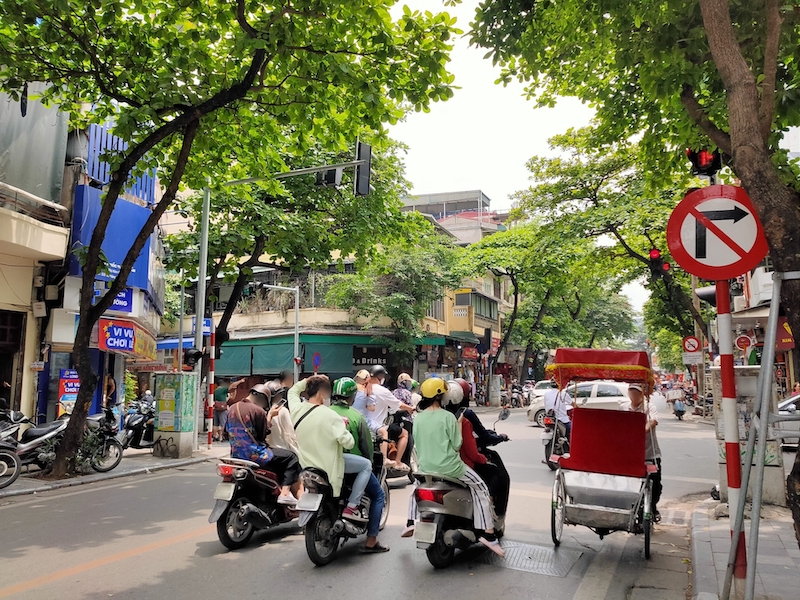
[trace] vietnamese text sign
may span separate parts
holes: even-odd
[[[684,365],[703,364],[704,360],[702,352],[682,352],[682,361]]]
[[[77,398],[80,386],[79,376],[77,371],[73,369],[61,369],[59,381],[59,399],[58,416],[66,412],[71,413]]]
[[[99,324],[99,330],[98,347],[102,350],[106,351],[130,353],[134,351],[135,331],[135,326],[130,322],[105,319],[100,319]]]

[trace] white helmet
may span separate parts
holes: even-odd
[[[447,382],[447,391],[443,394],[442,403],[443,406],[460,404],[463,399],[464,395],[463,389],[459,383],[451,380]]]

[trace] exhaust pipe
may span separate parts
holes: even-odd
[[[252,504],[248,503],[241,507],[237,515],[240,520],[252,523],[257,529],[265,529],[273,525],[273,522],[267,514]]]

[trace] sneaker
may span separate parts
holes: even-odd
[[[288,495],[284,496],[282,495],[278,497],[277,502],[279,504],[292,506],[297,505],[298,501],[293,494],[289,493]]]
[[[501,558],[505,556],[504,550],[502,548],[498,540],[490,541],[484,537],[480,537],[478,541]]]
[[[401,533],[401,538],[408,538],[413,536],[415,529],[414,525],[409,525],[404,528]]]
[[[395,462],[393,466],[394,469],[401,472],[405,473],[409,473],[411,468],[407,465],[403,463],[399,462]]]
[[[342,518],[355,522],[366,523],[367,519],[363,517],[357,509],[347,506],[342,513]]]
[[[656,509],[653,513],[653,522],[655,523],[659,523],[661,520],[661,516],[659,511],[657,510]]]

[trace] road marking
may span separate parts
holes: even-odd
[[[209,533],[214,529],[209,525],[189,532],[115,554],[74,566],[0,589],[0,598],[6,597],[33,589],[68,577],[77,575],[93,569],[153,551]]]
[[[616,569],[623,552],[624,544],[612,543],[606,541],[600,552],[596,555],[582,580],[573,600],[605,600],[613,582]]]

